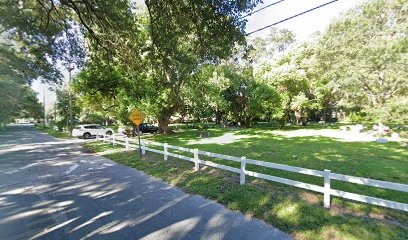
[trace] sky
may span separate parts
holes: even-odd
[[[56,101],[56,96],[55,91],[51,90],[56,88],[56,86],[54,85],[43,84],[41,80],[36,80],[32,83],[31,88],[37,93],[37,97],[42,104],[44,100],[44,92],[45,94],[45,99],[46,111],[53,108]],[[69,74],[67,70],[62,66],[62,65],[58,67],[60,70],[64,78],[64,82],[68,82]],[[74,69],[71,73],[73,77],[79,70],[78,69]]]
[[[317,31],[323,32],[329,25],[332,20],[340,16],[341,13],[350,9],[362,1],[363,0],[340,0],[330,4],[277,25],[275,27],[279,29],[285,28],[293,31],[296,35],[298,40],[302,41],[308,38],[312,34]],[[285,0],[252,15],[246,18],[248,21],[246,31],[248,33],[263,27],[279,21],[318,6],[331,1],[332,0]],[[264,4],[260,4],[254,9],[256,10],[273,3],[278,2],[278,0],[264,0]],[[269,28],[253,34],[253,36],[266,36],[269,32]]]
[[[312,34],[317,31],[323,32],[329,25],[332,20],[340,16],[341,13],[350,9],[364,0],[340,0],[333,3],[277,25],[275,27],[279,29],[285,28],[293,31],[296,35],[298,40],[302,41],[307,39]],[[268,25],[315,7],[331,1],[332,0],[285,0],[279,3],[247,17],[247,25],[246,32],[248,33]],[[38,93],[38,97],[42,103],[45,91],[45,102],[47,110],[52,107],[56,99],[55,93],[49,90],[49,86],[43,84],[39,81],[35,81],[32,85],[32,88]],[[279,1],[277,0],[264,0],[264,2],[258,5],[255,10],[267,5]],[[266,36],[269,32],[269,28],[252,35],[261,37]],[[63,71],[64,76],[66,83],[68,80],[68,71]],[[78,71],[74,69],[73,74]]]

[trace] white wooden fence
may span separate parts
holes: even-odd
[[[333,173],[329,170],[322,171],[279,164],[249,159],[245,157],[236,157],[192,149],[160,143],[144,140],[142,140],[141,145],[142,156],[147,151],[163,154],[165,162],[169,156],[192,162],[195,164],[195,170],[198,171],[200,167],[200,164],[229,171],[240,174],[240,184],[245,184],[245,177],[248,176],[264,179],[289,185],[317,192],[324,194],[324,207],[330,208],[331,196],[343,198],[384,207],[400,210],[408,212],[408,204],[357,194],[334,189],[331,188],[331,179],[336,180],[363,185],[405,192],[408,192],[408,185],[358,177]],[[246,164],[250,164],[268,168],[281,170],[324,178],[324,186],[320,186],[316,185],[255,172],[246,170]],[[122,137],[105,135],[102,139],[97,136],[97,140],[125,146],[127,149],[138,148],[138,146],[130,143],[137,143],[137,141],[132,139]],[[240,169],[200,159],[199,155],[232,161],[240,163]],[[192,157],[182,155],[169,152],[168,149],[172,149],[193,154]],[[149,145],[154,146],[163,147],[163,151],[154,148],[148,147]]]

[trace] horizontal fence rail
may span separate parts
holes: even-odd
[[[245,157],[236,157],[199,150],[176,146],[146,140],[142,140],[141,145],[142,156],[147,151],[162,154],[166,162],[169,156],[195,163],[194,169],[198,171],[201,165],[217,168],[240,174],[240,184],[245,184],[245,176],[259,178],[321,193],[324,195],[324,207],[330,208],[331,202],[331,196],[342,198],[365,203],[399,210],[408,212],[408,204],[357,194],[334,189],[331,188],[331,180],[335,180],[374,187],[404,192],[408,192],[408,185],[365,178],[333,173],[329,170],[322,171],[262,161],[249,159]],[[324,186],[320,186],[293,180],[250,171],[245,169],[247,164],[308,175],[324,178]],[[140,147],[131,143],[138,143],[133,139],[111,135],[104,135],[101,139],[98,135],[96,140],[124,146],[128,149],[137,149]],[[240,168],[235,168],[199,158],[200,155],[225,160],[232,161],[240,163]],[[191,157],[169,152],[170,149],[193,154]],[[146,145],[158,147],[162,147],[162,150],[150,147],[146,147]]]
[[[297,187],[313,191],[317,192],[324,193],[324,188],[320,186],[306,183],[301,182],[293,180],[278,177],[250,171],[245,171],[246,175],[254,177],[281,183]]]
[[[376,187],[393,190],[399,191],[408,192],[408,185],[402,184],[383,181],[364,178],[338,174],[334,173],[331,173],[331,179],[333,179],[347,182]]]
[[[309,175],[321,177],[324,177],[324,172],[322,171],[315,170],[297,167],[290,166],[286,165],[273,163],[254,160],[249,159],[245,161],[247,162],[245,163],[250,164],[261,166],[262,166],[274,169],[282,170],[299,173]]]

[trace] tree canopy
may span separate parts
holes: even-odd
[[[0,124],[10,121],[14,118],[34,118],[38,119],[41,117],[43,109],[37,98],[36,94],[29,86],[33,77],[38,76],[36,71],[33,68],[31,59],[28,59],[25,54],[17,51],[12,47],[6,44],[0,43],[0,120]]]
[[[376,121],[397,122],[403,123],[407,121],[407,114],[395,116],[395,108],[404,108],[407,113],[408,72],[406,70],[408,59],[408,40],[407,36],[408,28],[408,2],[400,0],[387,1],[377,0],[359,5],[334,22],[320,38],[316,55],[319,66],[324,70],[324,77],[328,79],[337,99],[338,107],[360,110],[360,114]]]
[[[272,28],[266,37],[251,38],[245,34],[246,21],[242,16],[252,10],[260,0],[222,1],[153,1],[137,2],[126,0],[115,1],[31,0],[20,1],[16,5],[10,0],[2,0],[0,26],[13,47],[1,47],[3,66],[9,72],[3,83],[12,86],[9,79],[26,84],[40,76],[45,82],[61,82],[60,65],[70,66],[74,64],[81,69],[72,85],[83,114],[115,118],[124,124],[129,124],[128,115],[134,108],[138,108],[147,114],[150,121],[157,121],[161,132],[171,132],[168,126],[171,117],[178,117],[182,120],[228,122],[244,126],[250,126],[257,121],[277,122],[284,128],[289,121],[298,124],[305,124],[309,121],[334,121],[338,119],[361,120],[397,123],[407,123],[408,79],[406,68],[408,43],[407,2],[402,0],[377,0],[363,2],[333,21],[325,32],[314,34],[308,41],[298,42],[294,33],[288,30]],[[12,61],[14,66],[10,68],[6,61]],[[23,71],[23,66],[28,66],[29,71]]]

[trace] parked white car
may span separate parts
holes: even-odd
[[[101,135],[111,135],[113,134],[113,130],[108,128],[106,128],[100,125],[92,124],[88,124],[86,125],[80,125],[75,127],[72,132],[72,136],[79,137],[83,137],[84,139],[88,139],[92,137],[92,136]]]

